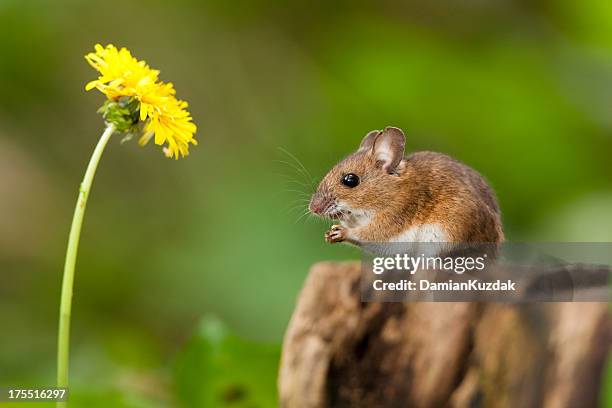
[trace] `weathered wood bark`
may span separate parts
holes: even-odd
[[[304,285],[285,336],[279,378],[280,403],[284,408],[340,407],[597,407],[604,364],[612,338],[612,324],[607,303],[537,303],[532,304],[408,302],[404,303],[363,303],[360,299],[360,266],[359,262],[329,263],[314,264]]]

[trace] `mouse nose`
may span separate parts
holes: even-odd
[[[317,192],[312,197],[309,205],[309,209],[313,214],[322,215],[327,209],[331,204],[331,198],[325,194]]]

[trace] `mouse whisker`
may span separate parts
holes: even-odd
[[[293,154],[286,149],[279,147],[279,149],[287,155],[297,163],[306,174],[310,180],[311,184],[314,184],[314,178],[301,161]]]
[[[307,210],[293,223],[296,224],[302,219],[306,216],[307,216],[311,213]]]
[[[301,168],[296,166],[292,163],[280,160],[273,160],[276,162],[287,165],[288,166],[292,169],[296,171],[305,182],[312,187],[314,187],[314,179],[307,173]]]
[[[280,191],[283,192],[295,193],[299,194],[301,198],[310,198],[310,195],[302,191],[293,189],[284,189]]]
[[[290,213],[294,211],[299,209],[301,213],[303,211],[308,211],[308,209],[306,203],[299,203],[297,204],[290,207],[292,208],[287,208],[282,211],[285,211],[286,213]]]

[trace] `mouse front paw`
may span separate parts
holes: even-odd
[[[346,236],[347,232],[345,228],[340,225],[332,225],[330,229],[330,230],[325,233],[325,240],[330,243],[334,243],[343,242],[346,238]]]

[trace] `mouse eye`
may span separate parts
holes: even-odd
[[[344,175],[341,181],[344,185],[349,187],[352,188],[356,187],[359,183],[360,182],[359,177],[355,174],[351,173],[347,173],[349,174]]]

